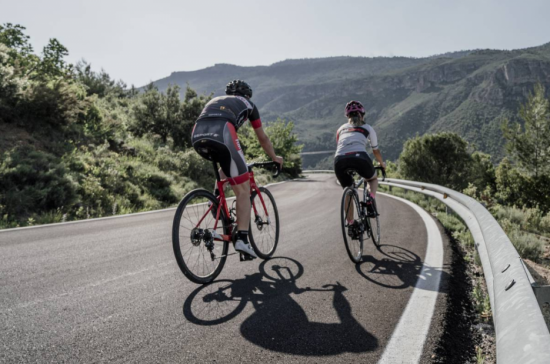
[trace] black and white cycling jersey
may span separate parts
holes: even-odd
[[[378,149],[378,144],[376,132],[374,130],[371,126],[367,124],[360,126],[356,126],[346,123],[339,128],[336,135],[337,145],[337,150],[335,155],[338,156],[345,155],[357,152],[365,152],[367,147],[367,141],[370,141],[370,144],[373,150]]]

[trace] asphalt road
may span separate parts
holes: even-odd
[[[282,223],[279,245],[274,259],[266,261],[239,262],[237,256],[230,256],[217,282],[207,286],[199,286],[188,281],[180,271],[174,258],[171,243],[172,210],[158,213],[0,233],[0,362],[23,363],[130,362],[135,363],[238,362],[351,362],[376,363],[381,356],[414,289],[426,252],[427,233],[422,219],[412,208],[399,201],[379,195],[378,204],[381,215],[382,245],[378,251],[369,241],[362,264],[356,266],[348,259],[342,239],[339,218],[341,191],[332,175],[311,175],[307,180],[289,182],[270,187],[276,199]],[[425,349],[424,362],[437,339],[440,315],[436,312]],[[439,299],[436,310],[442,310],[443,299]]]

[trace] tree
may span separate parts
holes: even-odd
[[[174,147],[184,149],[191,146],[191,135],[196,119],[198,118],[207,102],[211,99],[212,95],[207,96],[201,95],[200,96],[192,89],[187,84],[183,102],[180,106],[180,117],[173,126],[171,134],[173,141]]]
[[[514,187],[522,190],[522,198],[518,202],[526,206],[539,206],[545,212],[550,211],[550,100],[545,98],[545,88],[539,84],[535,86],[534,93],[530,94],[525,104],[520,107],[519,116],[524,123],[523,127],[519,123],[511,124],[507,119],[503,124],[502,128],[504,136],[508,141],[506,146],[511,159],[515,162],[517,167],[509,166],[507,176],[509,185],[511,180],[521,181],[520,185]],[[502,181],[499,185],[501,195],[506,196],[506,200],[511,203],[513,194],[506,192],[507,185]]]
[[[467,181],[470,169],[471,157],[467,150],[467,142],[458,135],[454,133],[444,133],[423,135],[409,140],[405,143],[404,149],[399,158],[399,164],[400,172],[404,178],[419,181],[442,185],[457,190],[461,190],[467,186]]]
[[[468,179],[468,182],[472,183],[479,191],[483,191],[488,187],[493,193],[496,189],[496,180],[495,169],[491,159],[493,158],[488,154],[479,151],[475,151],[471,156],[472,158],[470,171]]]
[[[168,87],[165,93],[161,93],[155,85],[151,84],[146,87],[145,93],[140,96],[139,102],[134,111],[135,122],[130,128],[136,135],[141,136],[149,133],[159,135],[164,145],[168,144],[168,138],[171,137],[174,148],[184,149],[190,146],[191,133],[194,123],[200,114],[209,97],[202,96],[198,96],[195,91],[187,87],[184,101],[180,101],[180,88],[176,85]]]
[[[110,75],[102,69],[98,74],[91,69],[91,64],[83,60],[78,62],[75,68],[75,78],[86,87],[87,95],[90,96],[94,94],[101,98],[110,94],[118,98],[126,97],[127,94],[125,90],[126,86],[124,82],[111,79]],[[129,94],[134,94],[137,92],[133,86]]]
[[[43,49],[43,56],[39,64],[28,72],[29,76],[34,71],[35,71],[31,78],[50,78],[64,76],[70,68],[64,60],[64,57],[68,55],[68,49],[60,43],[57,39],[54,38],[49,40],[49,42]]]
[[[17,69],[22,68],[26,68],[37,63],[39,59],[33,53],[33,48],[29,41],[30,37],[24,33],[25,27],[18,25],[14,25],[10,23],[6,23],[0,26],[0,42],[9,48],[7,64]]]
[[[511,124],[507,119],[502,126],[504,137],[508,140],[507,149],[512,158],[524,172],[536,178],[541,175],[546,175],[550,174],[550,101],[545,98],[545,91],[543,86],[539,84],[535,86],[534,93],[529,95],[526,103],[520,107],[519,116],[524,122],[523,128],[519,123]]]
[[[23,82],[19,78],[14,75],[15,71],[13,66],[9,64],[9,48],[3,44],[0,44],[0,120],[7,120],[12,118],[9,114],[13,113],[13,106],[15,103],[16,98],[22,87]]]
[[[275,122],[270,123],[264,128],[272,143],[276,153],[284,158],[284,162],[283,171],[293,177],[297,177],[300,174],[302,166],[300,153],[303,146],[297,144],[297,136],[294,132],[294,123],[290,121],[287,122],[278,118]],[[248,124],[239,130],[239,139],[247,160],[266,159],[265,153],[261,147],[252,128]]]
[[[142,136],[148,133],[158,134],[166,145],[168,134],[168,128],[165,121],[163,109],[163,103],[162,96],[157,87],[151,83],[146,86],[145,92],[140,97],[139,102],[136,106],[133,111],[135,122],[130,127],[131,131],[138,136]]]

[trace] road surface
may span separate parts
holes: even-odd
[[[319,175],[268,187],[276,197],[282,224],[279,245],[274,259],[267,261],[240,262],[235,254],[229,258],[217,282],[207,286],[199,286],[188,281],[180,271],[174,258],[171,243],[171,227],[174,210],[78,223],[0,232],[0,316],[2,327],[0,334],[0,362],[12,363],[85,362],[144,363],[235,362],[375,363],[380,360],[413,293],[426,256],[427,236],[426,226],[419,213],[407,204],[386,196],[378,195],[378,204],[381,215],[382,245],[378,251],[369,241],[362,264],[356,266],[349,260],[342,240],[339,213],[341,190],[333,175]],[[431,327],[422,350],[421,362],[428,361],[439,331],[444,293],[439,293]],[[446,271],[441,267],[431,267],[432,271],[438,271],[444,282]],[[445,264],[449,261],[446,247]]]

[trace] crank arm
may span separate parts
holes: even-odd
[[[219,257],[216,257],[212,260],[215,260],[230,256],[231,255],[235,255],[239,253],[235,252],[234,253],[230,253],[225,255],[223,255]]]

